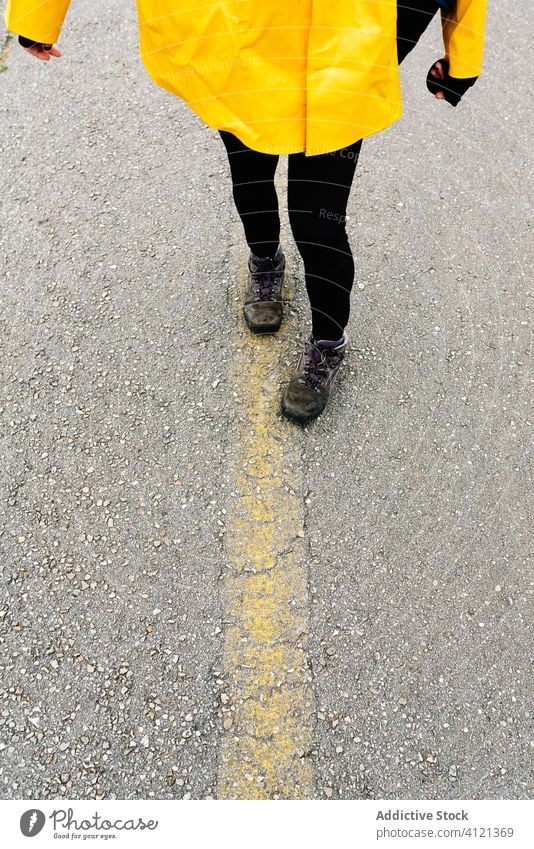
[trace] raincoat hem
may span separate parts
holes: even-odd
[[[298,153],[304,153],[305,157],[334,152],[349,146],[362,139],[378,133],[390,126],[402,117],[403,112],[402,105],[393,110],[389,116],[364,132],[356,130],[346,133],[346,140],[342,137],[341,142],[310,145],[306,146],[293,144],[280,145],[275,143],[262,143],[253,132],[248,132],[246,127],[229,124],[223,121],[217,122],[207,118],[204,111],[196,102],[182,94],[177,94],[175,86],[171,81],[167,83],[165,78],[153,73],[152,68],[144,61],[141,53],[141,59],[147,73],[154,84],[182,100],[207,127],[217,131],[221,130],[229,132],[236,136],[241,142],[251,149],[261,153],[276,155],[286,155]]]

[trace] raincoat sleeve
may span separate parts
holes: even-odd
[[[70,0],[7,0],[5,15],[5,24],[7,30],[26,37],[34,41],[47,44],[56,42],[59,36],[65,15],[70,4]]]
[[[442,7],[441,16],[443,39],[451,77],[458,78],[473,78],[479,76],[481,72],[484,42],[484,34],[486,14],[486,0],[456,0],[451,10],[447,11]]]

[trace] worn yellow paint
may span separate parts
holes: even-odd
[[[279,416],[280,379],[283,373],[278,362],[283,349],[286,327],[275,337],[254,336],[244,325],[241,314],[241,296],[246,270],[246,255],[241,250],[232,263],[240,272],[235,286],[236,322],[231,376],[239,419],[232,437],[235,448],[233,460],[233,488],[238,494],[227,503],[226,547],[228,567],[224,583],[224,618],[226,623],[224,661],[229,700],[221,707],[226,723],[219,768],[218,797],[229,799],[291,799],[312,797],[312,772],[309,757],[313,708],[311,677],[307,661],[307,579],[303,524],[303,501],[300,458],[302,434],[299,428]]]

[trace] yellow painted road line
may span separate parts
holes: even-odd
[[[228,564],[223,593],[225,630],[224,667],[229,686],[222,707],[225,729],[219,766],[218,797],[228,799],[282,799],[313,798],[312,771],[308,754],[312,739],[313,696],[310,671],[307,662],[308,610],[301,465],[301,429],[279,417],[280,381],[287,376],[279,361],[290,322],[285,321],[277,336],[256,336],[247,329],[241,314],[242,291],[245,284],[247,251],[245,245],[233,258],[237,320],[231,376],[238,418],[232,438],[235,447],[233,461],[235,497],[228,499],[225,542]],[[290,281],[286,272],[286,288]]]

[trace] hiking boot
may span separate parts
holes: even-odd
[[[251,251],[248,262],[249,270],[243,306],[243,313],[248,326],[254,333],[272,333],[278,330],[282,322],[283,314],[282,290],[285,266],[285,257],[279,245],[274,258],[257,256]]]
[[[327,404],[335,378],[343,361],[348,342],[348,337],[345,333],[340,341],[315,340],[311,335],[306,342],[304,351],[300,356],[296,369],[292,377],[286,385],[282,394],[281,409],[282,414],[289,418],[302,423],[312,420],[321,414]]]

